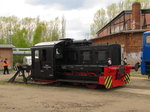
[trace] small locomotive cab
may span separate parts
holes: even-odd
[[[121,48],[119,44],[94,45],[92,45],[90,41],[85,40],[81,41],[74,41],[71,39],[65,39],[61,40],[52,42],[45,42],[37,44],[36,45],[32,47],[32,64],[31,77],[36,81],[56,82],[59,81],[76,83],[80,84],[84,84],[91,88],[95,88],[99,85],[103,85],[107,88],[112,88],[114,87],[123,85],[129,82],[130,78],[129,77],[130,70],[133,68],[129,65],[121,65]]]

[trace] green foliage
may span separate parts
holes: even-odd
[[[117,4],[115,3],[113,3],[107,7],[107,15],[109,15],[108,20],[109,18],[109,21],[113,19],[116,15],[117,13],[118,15],[118,11]]]
[[[39,17],[35,18],[31,18],[25,17],[27,18],[20,19],[14,16],[10,16],[12,17],[0,17],[0,44],[12,44],[17,47],[23,48],[30,47],[35,44],[44,41],[54,41],[59,39],[59,37],[65,36],[65,21],[63,17],[61,21],[61,23],[58,17],[53,20],[49,21],[40,21],[40,19]]]
[[[5,44],[5,40],[4,37],[1,37],[0,40],[0,44]]]
[[[60,34],[58,29],[59,27],[59,18],[55,18],[55,19],[52,24],[53,24],[52,31],[51,35],[52,33],[51,37],[52,35],[52,41],[55,41],[59,39],[59,34]]]
[[[43,24],[39,23],[38,24],[35,30],[35,32],[33,38],[33,44],[35,44],[39,43],[42,37]]]
[[[22,65],[24,56],[22,55],[14,55],[13,58],[13,65],[15,65],[17,63],[21,63]]]
[[[94,36],[98,30],[102,28],[107,22],[106,11],[103,9],[98,10],[96,13],[95,13],[93,21],[95,22],[92,24],[91,25],[91,34]]]
[[[26,37],[27,37],[27,35],[28,31],[24,28],[22,30],[18,29],[17,31],[13,33],[12,38],[12,44],[17,47],[22,48],[26,48],[30,47],[31,44],[29,43]]]

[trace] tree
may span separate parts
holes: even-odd
[[[47,21],[42,21],[41,22],[40,17],[34,18],[28,18],[30,17],[23,18],[21,19],[14,16],[10,16],[12,17],[0,17],[0,43],[3,44],[10,44],[12,39],[12,43],[17,47],[29,47],[34,44],[38,43],[42,41],[51,41],[58,40],[60,36],[61,37],[65,37],[65,25],[66,21],[64,17],[63,16],[61,22],[58,17],[53,20]],[[12,38],[10,38],[11,36]]]
[[[39,43],[42,39],[43,32],[44,26],[44,24],[42,23],[38,23],[36,28],[35,31],[33,38],[33,44],[35,44]]]
[[[56,18],[55,19],[52,23],[52,31],[51,35],[52,37],[52,41],[54,41],[58,40],[60,36],[59,25],[59,18],[58,17]]]
[[[141,7],[144,9],[149,9],[150,7],[150,2],[149,4],[150,1],[148,0],[135,0],[135,2],[140,2],[141,3]]]
[[[0,44],[5,44],[5,40],[4,37],[1,37],[0,40]]]
[[[118,13],[119,11],[117,6],[116,3],[113,3],[107,7],[107,11],[108,19],[109,21],[113,19]]]
[[[131,10],[133,2],[133,0],[124,0],[123,5],[123,10]]]
[[[27,30],[28,30],[27,39],[31,44],[33,37],[36,26],[37,20],[36,19],[38,18],[34,18],[24,17],[26,18],[22,18],[21,22],[21,26]]]
[[[105,24],[106,26],[107,20],[106,13],[104,9],[101,9],[97,11],[94,16],[93,22],[90,27],[91,31],[91,35],[95,36],[95,35],[99,29],[101,29]]]
[[[61,33],[61,37],[64,38],[66,34],[65,35],[66,25],[66,21],[64,16],[63,15],[61,22],[61,27],[62,25],[61,31],[62,29]]]
[[[28,31],[24,28],[20,30],[19,28],[16,33],[15,31],[12,36],[13,40],[12,38],[12,44],[17,47],[22,48],[27,48],[31,46],[26,37],[27,37]]]

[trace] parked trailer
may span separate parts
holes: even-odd
[[[146,75],[148,75],[149,79],[150,77],[150,31],[146,32],[144,32],[143,35],[142,52],[141,61],[141,74]]]

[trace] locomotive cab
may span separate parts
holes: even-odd
[[[39,43],[34,46],[31,48],[32,52],[32,65],[31,74],[32,78],[38,79],[49,80],[56,79],[55,74],[57,70],[59,67],[56,65],[61,65],[61,64],[63,60],[63,42],[65,41],[61,40],[63,41],[59,40],[61,41],[47,42],[45,42]]]

